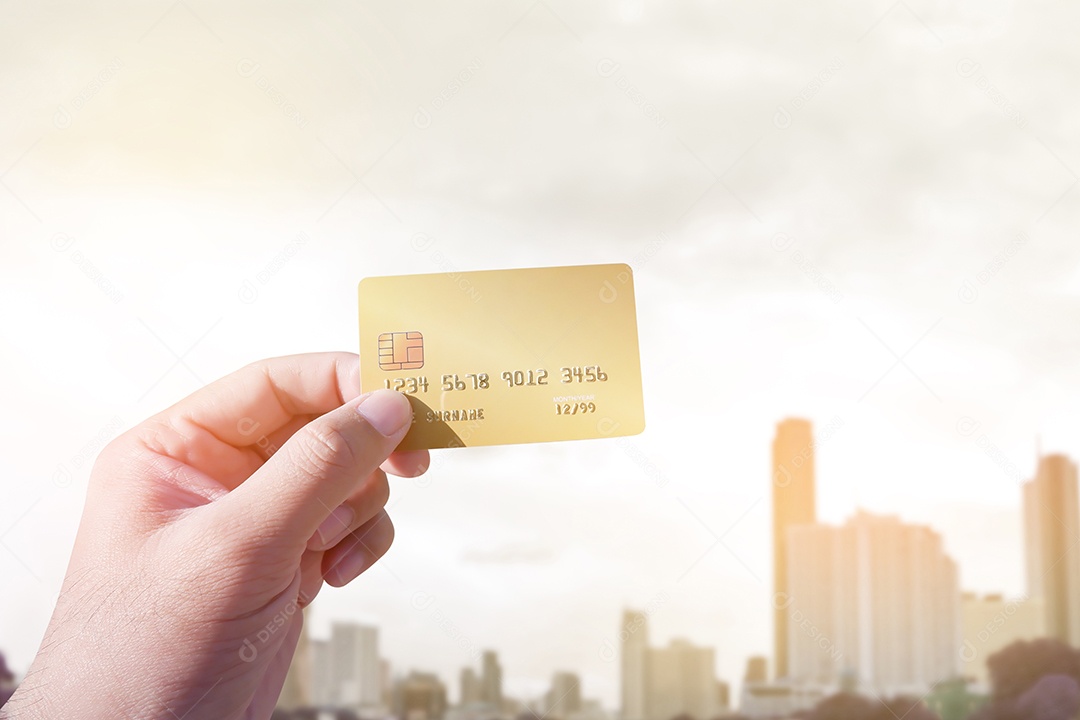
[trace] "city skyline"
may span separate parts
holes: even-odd
[[[761,689],[741,697],[747,707],[810,707],[832,688],[853,687],[877,694],[925,694],[942,681],[964,676],[986,688],[985,658],[1014,640],[1056,636],[1045,630],[1069,615],[1061,609],[1080,605],[1079,585],[1064,572],[1031,597],[1007,600],[1000,594],[980,596],[962,588],[956,562],[946,554],[940,534],[929,527],[905,522],[898,517],[857,510],[841,525],[815,522],[812,511],[813,484],[796,496],[804,507],[791,511],[791,499],[780,492],[793,486],[792,466],[813,480],[814,427],[810,420],[788,418],[777,423],[770,480],[774,495],[774,529],[781,526],[786,544],[773,548],[775,558],[783,558],[787,572],[775,576],[785,589],[773,593],[772,609],[797,628],[787,636],[788,674],[778,675],[776,657],[770,658],[748,657],[745,680]],[[696,647],[690,638],[672,637],[666,646],[649,644],[649,620],[668,598],[658,597],[656,606],[643,609],[623,608],[617,635],[621,698],[612,709],[623,720],[665,720],[685,712],[697,717],[712,717],[729,703],[731,684],[717,675],[714,649]],[[1077,501],[1075,464],[1062,455],[1041,456],[1036,476],[1022,486],[1021,512],[1030,526],[1037,511],[1048,512],[1047,501],[1054,503],[1057,532],[1028,532],[1025,538],[1028,582],[1041,581],[1060,561],[1044,568],[1041,560],[1066,539],[1070,503]],[[446,688],[454,686],[436,673],[414,670],[394,672],[394,682],[438,683],[442,704],[507,709],[502,691],[503,667],[495,650],[477,652],[478,664],[460,668],[457,699]],[[538,712],[580,713],[588,692],[576,670],[555,669],[547,692],[506,701]],[[333,624],[334,634],[366,630],[367,648],[376,648],[377,629]],[[1055,611],[1044,610],[1050,589],[1063,594]],[[772,687],[787,694],[767,700],[752,693],[773,692]],[[332,646],[331,641],[312,640],[312,645]]]
[[[789,634],[790,679],[816,687],[842,687],[846,671],[856,669],[856,678],[882,661],[922,668],[920,676],[893,675],[867,687],[883,693],[920,692],[963,666],[985,679],[985,669],[964,655],[967,649],[983,659],[1012,639],[1060,636],[1071,631],[1071,614],[1080,590],[1075,573],[1046,574],[1072,559],[1070,538],[1075,532],[1077,492],[1077,465],[1065,455],[1041,455],[1034,478],[1022,484],[1017,512],[1024,515],[1030,531],[1024,537],[1030,594],[1016,601],[997,594],[978,596],[960,586],[955,562],[945,555],[940,534],[929,528],[904,522],[900,518],[857,510],[843,525],[791,520],[790,512],[777,514],[791,547],[786,553],[785,591],[775,593],[772,609],[815,620],[831,651],[843,646],[852,664],[824,667],[807,658],[821,658],[819,637],[800,632]],[[550,689],[503,703],[503,667],[495,650],[474,651],[475,666],[462,665],[458,696],[453,698],[454,681],[435,671],[388,665],[379,649],[379,625],[334,620],[328,638],[311,637],[306,628],[295,664],[308,665],[315,680],[305,685],[327,704],[360,709],[418,702],[441,708],[467,704],[468,693],[489,706],[580,712],[593,699],[577,671],[564,664],[552,670]],[[697,647],[692,637],[671,637],[666,644],[649,645],[649,619],[671,599],[665,596],[643,611],[623,607],[618,633],[623,684],[621,702],[624,720],[661,720],[685,712],[708,718],[720,707],[718,689],[729,679],[717,676],[713,648]],[[939,603],[914,614],[926,617],[956,611],[946,624],[927,628],[927,638],[940,640],[925,661],[897,661],[897,649],[883,651],[870,665],[857,657],[887,634],[879,628],[859,639],[873,621],[859,619],[845,629],[820,622],[820,618],[860,616],[863,603],[843,589],[869,583],[854,579],[873,565],[885,572],[870,584],[893,583],[881,592],[891,607],[917,606],[919,595],[897,600],[906,587],[928,587],[920,572],[940,575],[945,595],[958,606],[952,610]],[[770,478],[761,480],[783,490],[791,486],[791,475],[776,471],[790,457],[813,458],[814,428],[810,420],[789,418],[778,423]],[[911,545],[918,564],[903,572],[894,548]],[[1007,630],[991,641],[982,635],[1001,617],[1009,619]],[[774,658],[746,658],[765,677]],[[913,625],[904,628],[902,641],[924,632]],[[704,680],[693,686],[684,684],[697,673],[700,667]],[[626,677],[640,677],[636,688],[624,686]],[[1039,513],[1052,516],[1051,533]],[[297,691],[287,682],[286,695]]]

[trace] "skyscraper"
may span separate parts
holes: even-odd
[[[648,644],[647,614],[625,609],[619,634],[621,661],[621,720],[668,720],[683,713],[705,720],[713,717],[728,704],[727,686],[717,680],[715,673],[715,654],[712,648],[698,647],[686,640],[675,639],[665,648],[650,648]]]
[[[317,706],[330,705],[336,702],[336,689],[333,683],[330,640],[312,639],[310,643],[311,651],[313,677],[312,688],[312,704]]]
[[[794,629],[788,638],[789,678],[805,685],[829,686],[836,683],[844,670],[853,666],[858,645],[858,597],[857,582],[859,566],[854,532],[850,529],[821,524],[796,525],[788,529],[789,553],[788,594],[776,605],[787,617]]]
[[[625,609],[619,634],[621,667],[621,720],[646,720],[646,694],[648,685],[646,671],[646,664],[648,649],[647,620],[644,613]]]
[[[1031,599],[1041,602],[1044,615],[1044,631],[1050,636],[1080,648],[1080,545],[1076,542],[1080,536],[1080,506],[1076,465],[1063,455],[1049,455],[1040,458],[1035,478],[1024,484],[1023,495],[1028,593]]]
[[[698,647],[685,640],[677,639],[671,641],[668,647],[649,649],[647,666],[648,688],[646,695],[648,720],[668,720],[683,714],[706,720],[715,716],[718,710],[719,700],[715,668],[715,655],[712,648]]]
[[[788,562],[787,531],[789,527],[812,523],[816,520],[815,501],[814,446],[811,423],[807,420],[788,418],[778,424],[773,444],[772,471],[773,529],[775,611],[774,615],[775,649],[775,673],[777,678],[786,678],[789,673],[788,647],[789,643],[789,615],[781,608],[788,592]]]
[[[381,707],[388,708],[392,706],[394,683],[393,671],[389,660],[382,658],[379,664],[379,680],[380,686],[379,691],[380,701],[379,703]]]
[[[480,702],[482,702],[482,688],[480,680],[475,670],[471,667],[467,667],[462,669],[460,676],[460,691],[459,706],[465,706]]]
[[[381,684],[381,671],[378,650],[378,631],[376,627],[357,624],[336,622],[332,624],[330,643],[330,667],[335,705],[356,709],[365,709],[379,707],[382,701]]]
[[[790,620],[788,677],[799,684],[836,686],[848,672],[853,672],[860,685],[879,693],[925,693],[934,683],[953,677],[957,671],[960,631],[958,574],[955,563],[945,554],[940,536],[928,527],[903,523],[898,518],[859,512],[842,527],[819,525],[793,526],[789,531],[789,595],[779,608]]]
[[[413,671],[395,685],[393,696],[393,713],[400,720],[442,720],[447,707],[445,686],[435,674]]]
[[[760,656],[753,656],[747,659],[746,669],[744,677],[744,683],[754,683],[758,684],[767,682],[768,678],[767,662],[767,658]]]
[[[582,697],[579,677],[575,673],[565,672],[556,672],[553,678],[551,687],[545,699],[545,717],[554,719],[559,718],[563,720],[581,711],[582,707]]]
[[[482,662],[481,687],[483,701],[489,703],[498,711],[502,706],[502,671],[495,651],[483,651]]]

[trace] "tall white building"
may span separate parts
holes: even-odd
[[[788,618],[788,625],[795,630],[788,635],[790,661],[789,678],[799,685],[835,686],[843,674],[852,667],[858,646],[857,599],[857,557],[851,531],[827,525],[809,524],[792,528],[788,536],[791,544],[788,594],[774,596],[774,607]]]
[[[331,671],[331,656],[330,641],[322,639],[312,639],[310,643],[313,679],[312,680],[312,704],[316,706],[328,706],[336,702],[336,693],[333,683],[333,679]]]
[[[859,685],[880,693],[925,692],[935,683],[957,675],[960,643],[959,590],[957,566],[944,552],[940,536],[928,527],[902,523],[898,518],[859,512],[840,527],[812,524],[789,528],[789,594],[776,598],[777,604],[789,617],[789,679],[798,684],[838,686],[845,677],[852,676]]]
[[[1048,455],[1040,458],[1035,478],[1024,484],[1023,494],[1028,596],[1042,605],[1044,630],[1047,635],[1080,648],[1080,542],[1080,499],[1078,495],[1077,466],[1064,455]]]
[[[378,650],[378,631],[376,627],[352,623],[332,623],[331,636],[329,642],[329,658],[333,703],[344,708],[362,709],[379,708],[382,704],[380,660]]]

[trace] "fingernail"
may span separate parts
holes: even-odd
[[[343,585],[349,583],[372,565],[374,560],[371,556],[361,545],[354,548],[343,557],[331,570],[336,576],[337,585]]]
[[[373,427],[382,435],[388,437],[398,432],[410,422],[412,414],[411,406],[407,401],[403,402],[401,393],[391,390],[380,390],[372,393],[357,406],[357,411]]]
[[[317,538],[312,538],[313,549],[323,549],[331,547],[348,533],[351,527],[355,514],[352,508],[346,505],[340,505],[319,526],[317,532]]]

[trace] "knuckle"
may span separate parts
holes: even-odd
[[[352,471],[359,458],[350,441],[341,430],[326,422],[316,422],[311,425],[299,447],[300,456],[299,465],[314,474],[339,471]]]
[[[114,489],[122,487],[130,480],[141,478],[156,471],[162,455],[157,446],[153,446],[145,441],[146,431],[142,428],[136,428],[126,432],[111,440],[99,451],[92,464],[89,482],[91,486]]]

